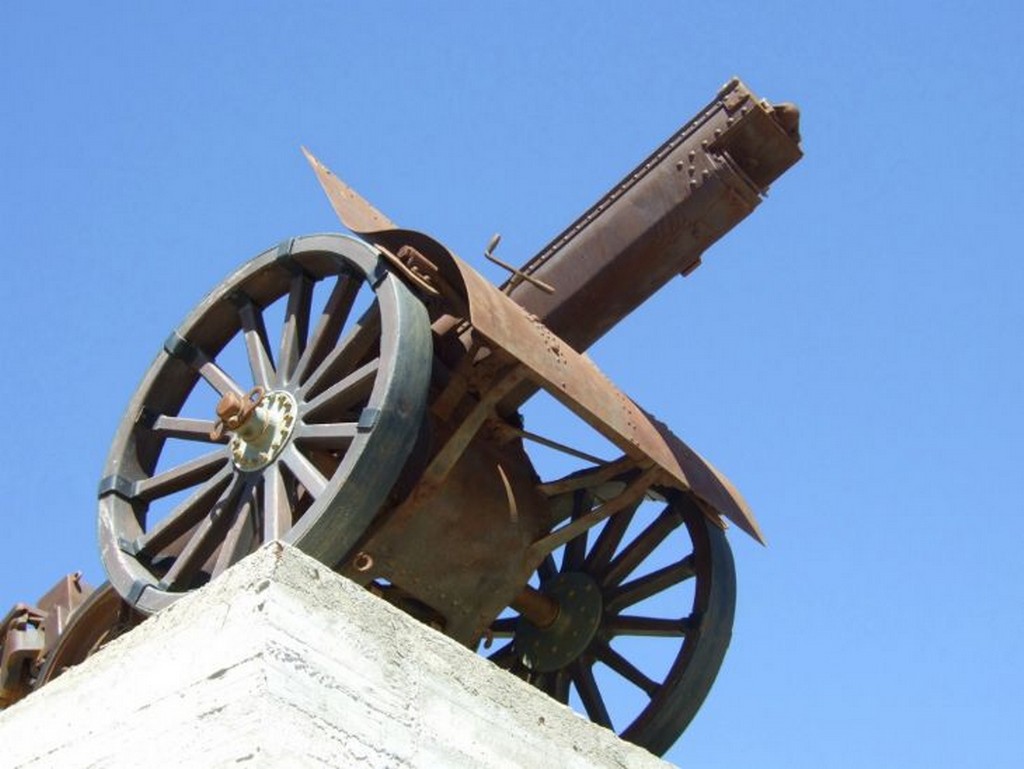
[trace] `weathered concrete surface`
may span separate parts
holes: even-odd
[[[118,768],[123,767],[290,767],[440,768],[523,767],[664,769],[668,764],[620,740],[436,632],[430,630],[292,548],[273,542],[237,565],[205,589],[183,599],[38,692],[0,714],[0,767]]]

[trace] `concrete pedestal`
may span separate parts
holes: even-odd
[[[669,765],[586,720],[436,632],[429,629],[294,549],[273,542],[228,571],[211,585],[183,599],[34,694],[0,714],[0,766],[7,768],[234,767],[364,767],[368,769],[466,767],[623,768],[652,769]]]

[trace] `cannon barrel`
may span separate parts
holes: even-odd
[[[800,159],[797,109],[789,104],[772,105],[756,97],[740,80],[734,78],[723,87],[714,100],[521,268],[521,272],[555,288],[550,294],[516,274],[501,288],[563,340],[580,352],[586,349],[677,274],[686,275],[700,264],[702,252],[753,211],[771,183]]]

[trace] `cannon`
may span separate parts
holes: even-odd
[[[349,235],[321,234],[292,238],[258,255],[227,277],[170,333],[132,398],[114,437],[98,490],[98,532],[107,583],[93,591],[73,574],[34,606],[17,605],[1,626],[0,704],[13,702],[270,541],[283,540],[554,697],[656,754],[666,752],[693,717],[716,677],[731,636],[735,593],[734,565],[724,531],[727,521],[763,543],[761,530],[746,502],[725,476],[608,380],[584,351],[673,277],[693,272],[707,248],[755,209],[771,183],[801,158],[797,109],[760,100],[735,78],[698,114],[521,268],[496,256],[497,236],[484,254],[510,272],[506,283],[496,287],[432,236],[396,225],[306,151],[307,159]],[[608,681],[614,678],[636,694],[626,706],[608,701]]]

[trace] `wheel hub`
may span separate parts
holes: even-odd
[[[559,610],[553,622],[544,627],[539,627],[522,616],[518,622],[514,642],[516,652],[526,667],[538,672],[548,672],[563,668],[583,653],[591,642],[600,624],[603,612],[603,600],[600,588],[589,575],[577,572],[570,572],[557,575],[543,586],[543,593],[558,602]]]
[[[236,468],[242,471],[249,472],[261,469],[274,461],[287,444],[294,430],[298,408],[295,398],[288,391],[280,390],[265,392],[255,389],[244,402],[232,393],[223,397],[217,408],[219,424],[224,425],[232,434],[229,444],[232,460]]]

